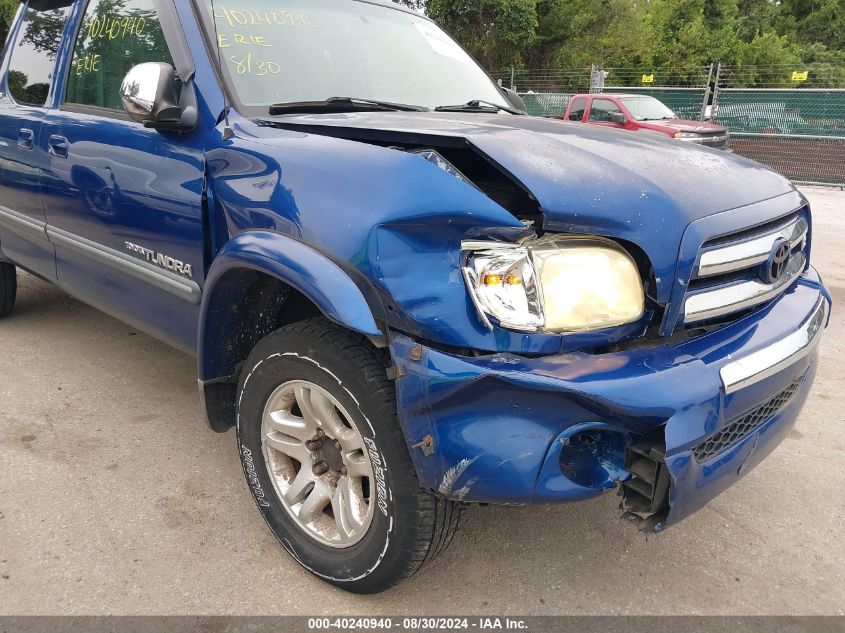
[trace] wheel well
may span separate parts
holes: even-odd
[[[206,352],[205,376],[215,377],[202,382],[200,386],[208,421],[214,431],[224,432],[236,424],[235,402],[239,369],[257,343],[274,331],[289,324],[320,316],[321,312],[313,302],[304,295],[273,276],[249,269],[236,269],[228,272],[218,281],[205,316],[206,328],[201,344]]]

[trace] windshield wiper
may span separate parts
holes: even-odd
[[[323,101],[308,101],[280,103],[271,105],[269,109],[270,115],[277,115],[294,113],[307,114],[316,114],[330,112],[361,112],[384,111],[429,111],[426,107],[413,105],[351,97],[331,97]]]
[[[482,100],[471,100],[465,104],[459,105],[455,105],[439,106],[434,109],[438,112],[495,112],[502,111],[517,115],[524,115],[525,113],[521,111],[494,103]]]

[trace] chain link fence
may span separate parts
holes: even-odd
[[[798,183],[829,184],[845,187],[845,69],[825,66],[806,73],[776,66],[739,69],[721,68],[717,72],[712,111],[713,120],[731,130],[733,151],[772,167]]]
[[[713,65],[674,73],[596,67],[564,71],[551,69],[525,70],[510,69],[493,74],[501,83],[521,93],[530,115],[561,118],[573,94],[592,92],[647,94],[656,97],[674,111],[679,118],[711,121],[725,126],[731,131],[733,151],[767,165],[799,183],[823,184],[845,187],[845,68],[815,64],[809,72],[781,66],[759,66],[740,68]]]
[[[560,117],[564,112],[572,95],[589,91],[592,69],[584,69],[565,71],[550,69],[521,70],[511,69],[498,73],[497,78],[501,84],[518,92],[524,100],[529,113],[535,116],[552,117]]]
[[[767,165],[785,175],[795,182],[805,184],[833,185],[845,188],[845,137],[822,137],[782,134],[776,135],[748,133],[733,134],[731,145],[734,152]]]

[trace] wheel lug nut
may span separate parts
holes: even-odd
[[[341,443],[338,441],[335,441],[335,446],[339,451],[342,447],[341,446]]]
[[[328,464],[324,460],[315,465],[313,471],[315,475],[320,476],[328,472],[329,468]]]
[[[318,429],[317,432],[317,437],[320,438],[324,437],[324,432],[322,429]]]

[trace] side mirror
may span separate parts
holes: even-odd
[[[513,90],[503,87],[499,87],[504,95],[513,108],[521,111],[527,113],[527,107],[524,101],[518,93]]]
[[[627,125],[628,121],[627,117],[621,112],[611,112],[611,118],[612,122],[618,125]]]
[[[166,63],[151,62],[136,65],[128,72],[121,85],[120,94],[123,107],[133,120],[151,128],[182,130],[193,128],[196,122],[196,109],[189,106],[183,106],[178,95],[176,73],[172,66]],[[183,92],[188,86],[183,86]]]

